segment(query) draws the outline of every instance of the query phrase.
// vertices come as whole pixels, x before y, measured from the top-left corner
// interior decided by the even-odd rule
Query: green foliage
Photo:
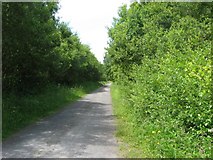
[[[121,104],[115,106],[120,108],[117,114],[123,113],[126,121],[131,124],[132,132],[128,132],[133,142],[127,141],[130,144],[147,151],[142,157],[151,156],[149,157],[201,158],[209,158],[211,154],[211,133],[208,131],[213,127],[211,109],[212,111],[211,89],[212,85],[211,74],[211,44],[212,40],[211,25],[211,12],[210,3],[140,3],[134,2],[129,9],[122,7],[119,14],[120,18],[116,20],[109,32],[110,39],[108,51],[105,60],[108,75],[119,85],[120,94],[123,94],[119,98]],[[128,137],[124,132],[124,136]]]
[[[91,52],[89,47],[81,43],[77,34],[74,34],[65,23],[59,23],[59,19],[54,18],[58,8],[58,3],[41,2],[37,3],[32,2],[30,3],[8,3],[4,2],[2,7],[3,35],[2,34],[3,40],[3,64],[2,68],[3,74],[3,91],[14,91],[26,93],[30,91],[33,87],[38,89],[50,83],[59,83],[72,85],[78,82],[91,81],[96,81],[100,79],[101,75],[101,65]]]
[[[3,52],[2,54],[3,64],[2,68],[3,76],[3,90],[8,90],[17,88],[19,90],[23,90],[25,85],[25,88],[30,88],[34,86],[38,87],[41,84],[46,82],[48,78],[48,69],[52,62],[51,60],[54,55],[53,50],[54,46],[58,44],[54,43],[54,42],[58,41],[58,37],[54,35],[56,29],[55,24],[54,14],[58,9],[56,3],[3,3],[2,10],[2,30],[3,28],[2,37]]]
[[[95,57],[91,52],[89,46],[81,44],[80,40],[77,35],[72,33],[66,24],[63,23],[59,25],[59,28],[61,36],[61,45],[56,48],[56,51],[60,53],[58,59],[57,59],[59,66],[57,69],[57,72],[53,72],[53,76],[58,83],[73,84],[78,83],[76,82],[91,81],[97,81],[99,80],[101,76],[101,72],[100,68],[101,65]]]

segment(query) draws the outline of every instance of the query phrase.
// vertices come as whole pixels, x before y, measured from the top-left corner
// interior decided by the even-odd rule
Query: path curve
[[[67,107],[58,113],[52,116],[38,122],[26,128],[20,132],[14,135],[2,143],[3,158],[117,158],[118,152],[118,145],[114,135],[115,133],[115,120],[112,111],[112,109],[109,84],[105,86],[100,88],[94,92],[85,96],[85,97],[79,100],[75,103]]]

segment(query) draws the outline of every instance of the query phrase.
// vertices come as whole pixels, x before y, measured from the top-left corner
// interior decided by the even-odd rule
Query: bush
[[[135,7],[138,5],[143,13],[140,17],[140,19],[144,25],[144,34],[134,38],[141,40],[141,45],[135,45],[134,51],[139,51],[143,53],[133,53],[134,56],[143,55],[140,63],[126,63],[126,61],[118,63],[114,63],[113,59],[121,53],[118,48],[109,48],[108,57],[111,58],[111,66],[119,69],[111,70],[111,74],[121,78],[114,79],[119,85],[119,89],[122,96],[120,97],[125,105],[121,105],[128,116],[127,122],[134,124],[132,133],[134,136],[133,140],[139,147],[147,147],[153,157],[168,158],[176,157],[181,158],[209,158],[211,154],[211,136],[209,131],[213,125],[211,112],[212,108],[211,91],[212,84],[211,77],[211,43],[212,39],[211,30],[211,19],[206,15],[201,18],[195,14],[195,10],[190,11],[188,15],[182,15],[182,9],[188,11],[192,4],[188,4],[186,8],[179,8],[179,5],[167,3],[157,6],[154,4],[141,4],[133,3],[129,10],[121,12],[127,12],[126,22],[128,29],[129,22],[128,16],[132,14]],[[161,26],[164,16],[169,17],[169,25]],[[153,11],[161,13],[158,17],[151,14]],[[124,19],[122,16],[122,23],[116,22],[116,25],[124,25]],[[130,70],[122,71],[126,69],[121,67],[126,64]],[[130,59],[132,54],[124,56]],[[203,4],[196,4],[198,9]],[[117,41],[112,41],[113,47]],[[110,29],[113,30],[119,29],[118,27]],[[136,16],[139,13],[135,11]],[[170,12],[173,9],[174,13]],[[129,49],[127,44],[127,50]]]

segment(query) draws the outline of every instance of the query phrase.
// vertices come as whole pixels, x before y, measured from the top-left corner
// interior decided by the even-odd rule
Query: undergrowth
[[[179,121],[169,114],[164,110],[159,108],[157,112],[153,110],[153,115],[146,116],[141,114],[147,111],[146,106],[141,106],[136,107],[126,96],[127,91],[126,87],[117,84],[113,84],[111,88],[112,99],[113,103],[114,112],[117,118],[118,125],[116,135],[120,141],[120,145],[121,153],[123,157],[130,158],[210,158],[211,154],[211,138],[210,134],[197,135],[196,132],[187,132],[183,125]],[[141,101],[143,101],[143,97],[140,97]],[[154,117],[156,113],[158,116]]]

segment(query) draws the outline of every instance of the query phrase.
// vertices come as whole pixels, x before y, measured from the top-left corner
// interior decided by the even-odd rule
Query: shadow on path
[[[117,158],[117,144],[116,140],[114,136],[115,127],[114,118],[112,111],[110,92],[109,86],[104,86],[83,98],[79,100],[75,103],[67,107],[58,113],[50,117],[48,117],[26,128],[20,132],[14,135],[10,138],[3,142],[3,157],[12,158],[79,158],[77,157],[86,158]]]

